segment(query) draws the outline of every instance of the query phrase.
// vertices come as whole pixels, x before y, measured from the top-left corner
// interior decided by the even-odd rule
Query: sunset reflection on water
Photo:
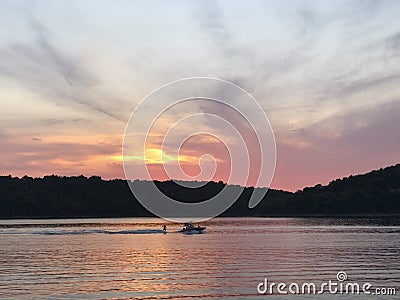
[[[400,287],[400,263],[397,256],[400,251],[400,233],[399,220],[300,219],[236,218],[219,218],[206,223],[208,231],[205,235],[184,235],[175,232],[180,226],[168,224],[168,234],[156,231],[161,228],[162,221],[154,219],[109,220],[105,222],[78,221],[69,225],[62,221],[53,220],[44,225],[14,225],[8,221],[0,223],[0,295],[6,299],[52,299],[71,298],[75,299],[134,298],[146,299],[207,298],[257,298],[257,284],[266,277],[279,282],[302,282],[312,280],[318,282],[335,278],[337,271],[345,270],[353,281],[368,281],[379,286]],[[334,295],[326,295],[326,299],[335,299]],[[381,299],[396,299],[391,295]],[[106,234],[106,232],[122,232],[115,234]],[[153,233],[145,233],[148,228]]]

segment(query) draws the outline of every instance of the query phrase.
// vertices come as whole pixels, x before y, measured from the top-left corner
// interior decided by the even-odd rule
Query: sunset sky
[[[166,83],[183,78],[201,76],[221,78],[235,83],[253,95],[269,118],[276,139],[277,163],[272,187],[293,191],[319,183],[325,184],[336,178],[365,172],[400,162],[400,1],[169,1],[49,1],[0,1],[0,175],[24,176],[65,175],[99,175],[105,178],[124,178],[121,157],[123,134],[131,113],[145,96]],[[226,149],[215,137],[204,135],[191,139],[179,158],[188,173],[196,175],[199,157],[211,150],[220,166],[213,180],[225,180],[229,169],[225,163]],[[155,147],[147,157],[158,179],[164,178],[158,167],[160,154]],[[208,131],[207,122],[198,121],[191,124],[197,131]],[[154,137],[163,132],[165,123],[154,130]],[[176,161],[177,157],[165,152],[168,161]]]

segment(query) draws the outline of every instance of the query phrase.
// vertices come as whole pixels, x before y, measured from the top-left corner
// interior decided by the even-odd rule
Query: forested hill
[[[106,181],[96,176],[88,178],[83,176],[71,177],[62,177],[53,175],[42,178],[0,176],[0,218],[106,217],[152,216],[133,196],[126,182],[119,179]],[[320,185],[309,187],[295,193],[276,190],[269,190],[261,203],[254,209],[248,209],[248,200],[254,188],[246,188],[238,200],[223,216],[271,216],[354,215],[376,215],[395,214],[400,215],[400,164],[394,166],[364,174],[336,180],[325,186]],[[186,201],[197,202],[202,201],[218,193],[225,185],[221,182],[217,183],[211,182],[200,189],[196,190],[180,187],[170,181],[165,182],[156,182],[160,189],[180,201]],[[138,184],[148,184],[148,182],[138,182]],[[226,188],[238,188],[233,185]]]

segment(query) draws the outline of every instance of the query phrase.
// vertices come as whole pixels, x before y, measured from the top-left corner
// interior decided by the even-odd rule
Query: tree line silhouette
[[[121,179],[105,180],[98,176],[86,177],[82,175],[70,177],[51,175],[43,178],[0,176],[0,218],[58,218],[81,217],[148,217],[153,215],[144,208],[136,199],[131,192],[126,181]],[[324,186],[319,184],[313,187],[307,187],[294,193],[280,190],[269,189],[261,203],[253,209],[248,209],[248,203],[254,187],[245,187],[238,200],[221,216],[327,216],[350,215],[400,215],[400,163],[398,165],[370,172],[366,174],[337,179]],[[210,182],[198,189],[185,188],[172,181],[155,182],[158,188],[178,201],[189,202],[196,202],[203,201],[217,194],[226,186],[223,182]],[[136,184],[150,184],[144,181],[135,181]],[[228,186],[225,188],[239,188],[236,186]]]

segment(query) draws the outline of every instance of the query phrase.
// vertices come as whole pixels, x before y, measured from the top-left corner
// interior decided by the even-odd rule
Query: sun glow
[[[161,165],[173,162],[192,163],[199,161],[199,156],[185,155],[180,154],[177,156],[171,155],[159,148],[149,148],[151,149],[146,149],[144,155],[124,155],[124,159],[130,161],[145,161],[146,164],[157,164]],[[122,156],[113,156],[112,159],[118,159],[122,160]]]

